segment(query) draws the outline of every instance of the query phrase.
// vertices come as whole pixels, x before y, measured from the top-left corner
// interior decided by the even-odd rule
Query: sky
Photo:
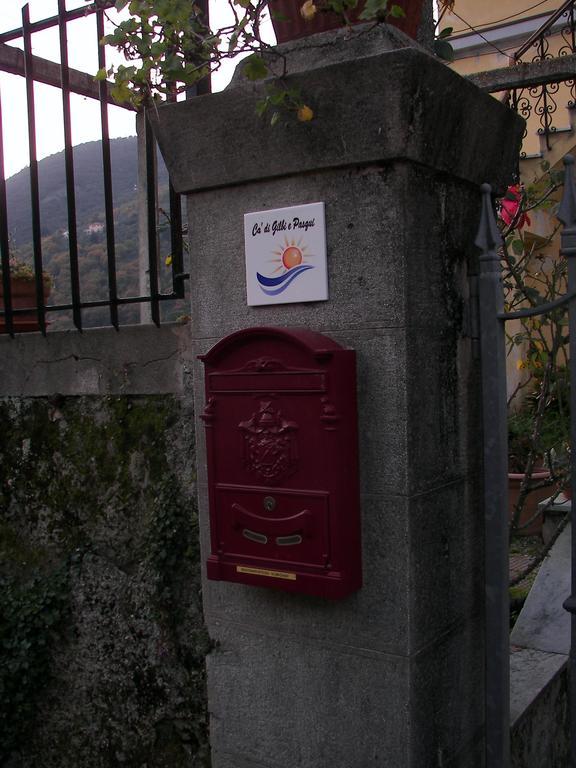
[[[27,113],[24,78],[0,72],[0,97],[2,101],[5,177],[9,177],[28,165]],[[39,160],[64,149],[61,93],[58,89],[38,83],[34,85],[37,126],[37,152]],[[90,16],[68,23],[69,66],[92,74],[98,70],[95,16]],[[71,98],[72,134],[74,144],[100,139],[100,119],[98,102],[73,94]],[[32,35],[33,52],[44,58],[59,62],[58,27]],[[110,132],[112,137],[135,135],[134,112],[113,105],[109,109]],[[21,27],[21,10],[25,0],[0,0],[0,33]],[[29,0],[30,18],[34,22],[57,14],[57,0]],[[228,82],[235,66],[228,62],[213,78],[213,90],[221,90]],[[222,25],[227,5],[226,0],[211,0],[211,18],[214,24]],[[86,6],[84,0],[67,0],[67,10]],[[107,48],[108,63],[121,61],[121,55]],[[274,36],[270,30],[269,34],[272,42]]]

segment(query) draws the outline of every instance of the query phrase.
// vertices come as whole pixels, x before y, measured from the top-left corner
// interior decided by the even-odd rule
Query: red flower
[[[522,190],[520,185],[513,185],[508,187],[505,197],[501,200],[500,207],[499,216],[506,226],[510,226],[515,221],[515,228],[520,229],[526,225],[530,225],[531,221],[526,213],[521,213],[518,217],[518,212],[521,206],[523,197]]]

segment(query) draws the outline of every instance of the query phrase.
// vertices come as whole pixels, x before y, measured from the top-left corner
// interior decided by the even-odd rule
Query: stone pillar
[[[482,766],[484,713],[483,644],[483,529],[480,500],[479,378],[471,340],[467,337],[468,281],[480,205],[479,184],[485,180],[502,187],[512,170],[522,131],[520,119],[397,33],[379,30],[357,43],[337,34],[300,44],[290,82],[300,86],[317,117],[307,125],[289,118],[272,127],[253,111],[266,86],[240,84],[229,91],[158,109],[155,128],[177,191],[189,193],[192,326],[195,352],[204,353],[224,335],[248,326],[305,326],[357,351],[364,587],[348,599],[335,602],[222,582],[204,581],[205,615],[215,646],[207,661],[214,768],[449,768]],[[330,301],[261,307],[245,305],[243,213],[324,200],[326,208]],[[203,425],[197,422],[198,477],[204,557],[209,545]],[[204,407],[202,365],[196,371],[196,414]]]

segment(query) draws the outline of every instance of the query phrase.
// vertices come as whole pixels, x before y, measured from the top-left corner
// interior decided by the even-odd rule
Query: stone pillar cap
[[[256,114],[256,102],[266,96],[269,83],[262,82],[163,106],[148,112],[176,192],[181,193],[331,168],[405,161],[416,163],[478,185],[488,181],[498,192],[509,184],[509,169],[515,167],[524,128],[523,119],[418,47],[412,46],[298,72],[282,80],[291,87],[298,87],[315,114],[309,123],[299,123],[294,115],[288,113],[274,126]]]

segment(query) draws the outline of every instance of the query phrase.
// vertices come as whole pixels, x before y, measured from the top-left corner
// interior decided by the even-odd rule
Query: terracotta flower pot
[[[30,311],[21,314],[13,315],[13,327],[16,332],[25,332],[38,331],[39,327],[36,310],[36,294],[34,281],[26,279],[16,278],[12,278],[11,283],[11,291],[12,305],[13,309],[30,309]],[[4,309],[4,290],[2,281],[0,279],[0,309]],[[7,329],[4,315],[0,317],[0,334],[7,333]],[[46,301],[50,293],[50,282],[44,281],[44,300]]]
[[[317,12],[312,20],[306,21],[302,18],[300,10],[304,0],[269,0],[268,5],[272,17],[272,21],[278,44],[319,33],[339,28],[343,26],[342,18],[338,14],[326,12]],[[424,0],[397,0],[397,4],[403,8],[406,16],[399,18],[388,17],[387,22],[393,25],[415,39],[420,24]],[[364,3],[360,2],[358,7],[354,12],[349,14],[352,23],[360,23],[359,16],[363,9]],[[275,13],[284,18],[273,18]]]
[[[538,508],[538,504],[548,498],[554,490],[552,486],[546,486],[530,492],[526,497],[521,515],[517,525],[521,526],[529,521],[536,513]],[[508,473],[508,498],[509,516],[510,522],[513,518],[515,505],[517,504],[519,497],[520,491],[524,477],[524,473]],[[521,536],[541,535],[543,525],[542,514],[540,514],[535,519],[527,528],[520,528],[515,532]],[[536,484],[550,477],[550,473],[546,470],[532,472],[531,483]]]

